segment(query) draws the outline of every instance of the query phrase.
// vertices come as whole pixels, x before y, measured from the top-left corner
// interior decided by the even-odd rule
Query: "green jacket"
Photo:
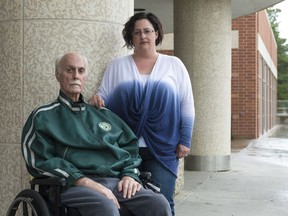
[[[31,175],[36,177],[43,176],[57,176],[66,178],[68,187],[72,185],[74,181],[87,175],[94,174],[105,177],[113,177],[120,178],[123,176],[130,176],[140,182],[138,166],[142,162],[138,152],[138,141],[136,137],[129,127],[116,115],[107,109],[102,109],[98,110],[94,107],[84,102],[82,94],[80,102],[74,103],[62,92],[60,91],[59,97],[53,102],[39,107],[32,112],[24,126],[22,136],[22,151],[28,170]]]

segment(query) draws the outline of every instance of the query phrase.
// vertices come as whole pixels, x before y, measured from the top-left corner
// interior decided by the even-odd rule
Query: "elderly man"
[[[86,216],[94,215],[113,216],[120,215],[119,209],[123,206],[136,216],[161,216],[168,216],[172,214],[168,203],[164,197],[142,187],[139,178],[138,164],[142,161],[138,154],[138,141],[135,135],[120,118],[107,109],[97,109],[85,102],[81,93],[84,87],[87,75],[87,61],[85,57],[77,53],[67,53],[57,58],[55,64],[55,75],[60,85],[60,92],[58,98],[53,102],[40,106],[31,113],[23,129],[22,138],[22,151],[30,174],[35,177],[44,176],[57,176],[66,178],[67,185],[61,194],[61,202],[69,207],[77,208],[81,215]]]

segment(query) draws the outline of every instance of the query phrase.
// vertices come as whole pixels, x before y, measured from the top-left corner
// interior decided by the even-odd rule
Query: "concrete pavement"
[[[231,167],[230,171],[222,172],[207,172],[185,171],[185,186],[175,198],[176,204],[176,216],[288,216],[288,125],[278,125],[264,137],[256,140],[242,140],[232,141],[231,160]]]

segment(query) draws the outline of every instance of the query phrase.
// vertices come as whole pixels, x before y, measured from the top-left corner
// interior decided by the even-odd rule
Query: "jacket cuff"
[[[66,180],[66,185],[67,187],[71,187],[74,182],[78,179],[83,177],[85,176],[81,173],[77,172],[78,173],[74,173],[69,176]]]

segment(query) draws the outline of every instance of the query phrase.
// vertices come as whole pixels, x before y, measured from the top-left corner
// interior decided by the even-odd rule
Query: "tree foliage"
[[[288,46],[286,42],[287,40],[283,38],[280,37],[279,32],[279,23],[277,19],[278,18],[278,14],[282,11],[279,9],[268,8],[267,11],[268,15],[278,48],[277,50],[278,66],[277,64],[278,74],[278,87],[277,92],[278,100],[288,100]]]

